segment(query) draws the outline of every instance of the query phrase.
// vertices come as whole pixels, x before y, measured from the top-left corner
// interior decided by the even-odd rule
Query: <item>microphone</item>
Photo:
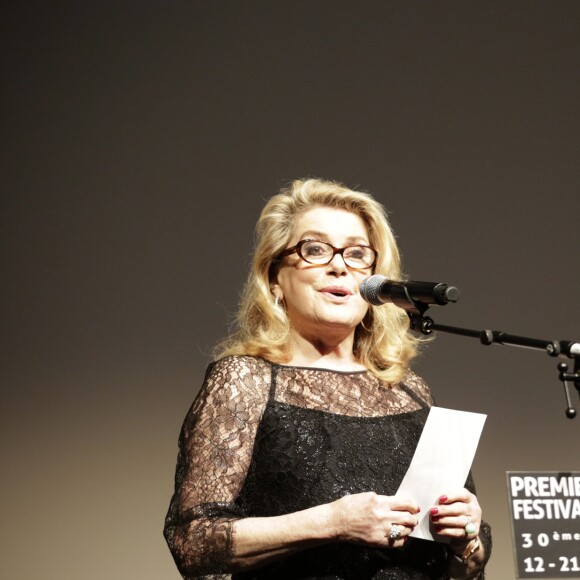
[[[392,303],[402,308],[407,309],[416,303],[445,305],[450,302],[457,302],[460,292],[456,287],[441,283],[413,281],[393,281],[381,275],[372,275],[362,281],[359,291],[363,299],[371,304],[376,306],[388,303]]]

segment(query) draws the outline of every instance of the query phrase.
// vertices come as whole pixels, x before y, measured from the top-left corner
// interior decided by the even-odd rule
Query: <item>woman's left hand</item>
[[[476,496],[466,489],[462,489],[440,497],[438,503],[430,509],[430,517],[432,524],[432,529],[437,536],[449,538],[451,548],[460,549],[479,535],[482,512]]]

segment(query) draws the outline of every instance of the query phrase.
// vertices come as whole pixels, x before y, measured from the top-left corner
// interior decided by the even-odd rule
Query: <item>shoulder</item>
[[[434,401],[429,387],[423,378],[418,375],[413,371],[409,369],[404,376],[401,383],[414,392],[425,403],[430,406],[434,404]]]
[[[228,415],[239,413],[244,409],[263,407],[268,398],[271,378],[270,363],[260,358],[249,356],[227,356],[212,362],[207,368],[204,382],[193,403],[190,412],[195,416],[211,408],[213,413]]]
[[[248,355],[228,355],[211,362],[208,367],[208,372],[218,372],[249,373],[271,372],[272,363],[260,357]]]
[[[224,387],[229,385],[231,387],[235,385],[240,389],[245,388],[250,388],[263,387],[270,384],[272,369],[272,363],[261,358],[253,356],[243,355],[233,355],[221,358],[212,362],[208,367],[206,373],[206,382],[212,383],[216,383]]]

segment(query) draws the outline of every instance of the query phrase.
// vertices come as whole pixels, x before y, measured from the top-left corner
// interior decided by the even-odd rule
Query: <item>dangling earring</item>
[[[281,297],[279,293],[275,293],[274,296],[274,306],[277,308],[282,308],[283,306],[284,301],[283,297]]]
[[[275,286],[270,288],[271,293],[274,298],[274,306],[276,309],[280,308],[284,311],[283,304],[284,302],[283,293],[279,287]]]

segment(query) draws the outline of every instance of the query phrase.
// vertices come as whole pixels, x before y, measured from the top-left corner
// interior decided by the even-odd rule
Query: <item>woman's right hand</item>
[[[384,547],[399,548],[403,546],[407,537],[418,523],[419,507],[415,502],[401,497],[379,495],[373,492],[366,492],[342,497],[331,504],[331,527],[337,540],[355,543],[362,543],[377,547]],[[397,540],[389,537],[393,525],[399,526],[400,535]]]

